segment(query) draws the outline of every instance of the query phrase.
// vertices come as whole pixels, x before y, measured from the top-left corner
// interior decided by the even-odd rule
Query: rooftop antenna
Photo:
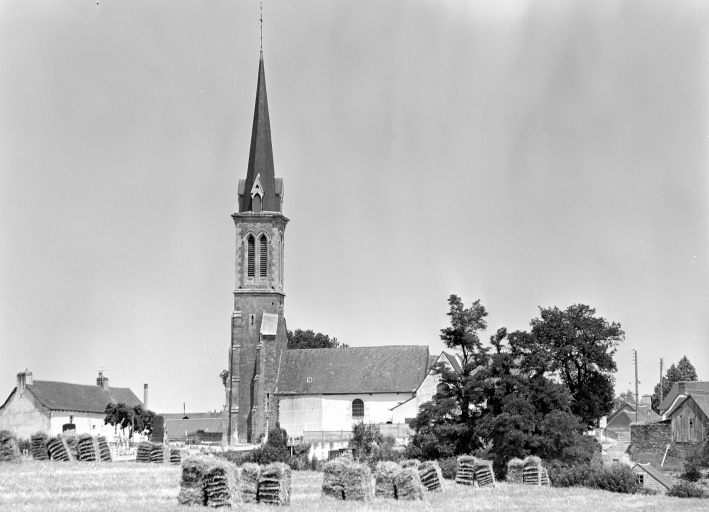
[[[261,13],[260,17],[261,31],[261,36],[260,41],[261,51],[262,53],[263,47],[263,17],[262,10],[263,12],[262,1],[260,4],[260,9]]]

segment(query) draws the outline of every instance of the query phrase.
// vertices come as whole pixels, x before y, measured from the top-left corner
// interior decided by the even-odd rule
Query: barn
[[[676,443],[698,443],[707,441],[709,434],[709,396],[698,394],[689,394],[668,414],[671,421],[672,433],[672,440]]]

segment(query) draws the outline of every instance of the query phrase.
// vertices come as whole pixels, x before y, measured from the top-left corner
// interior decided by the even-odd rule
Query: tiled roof
[[[638,467],[644,470],[647,474],[651,475],[654,479],[664,486],[669,490],[673,485],[671,481],[659,470],[649,463],[637,463],[634,468]]]
[[[667,413],[669,419],[675,412],[680,410],[682,404],[689,400],[693,400],[697,405],[702,412],[709,418],[709,395],[704,394],[700,392],[701,393],[691,393],[685,398],[678,402],[672,410]]]
[[[129,407],[143,404],[129,388],[110,388],[106,391],[95,385],[85,385],[48,381],[36,381],[31,385],[27,385],[27,388],[40,403],[51,410],[59,410],[98,413],[104,413],[108,404],[124,403]]]
[[[453,355],[443,352],[443,353],[446,357],[455,371],[459,374],[463,371],[462,370],[459,363],[457,358]]]
[[[692,392],[691,391],[709,393],[709,381],[689,381],[687,382],[676,382],[667,395],[662,401],[658,408],[660,413],[666,413],[673,404],[678,396],[682,394],[686,394]]]
[[[411,392],[419,386],[427,374],[429,357],[427,346],[384,346],[380,347],[357,347],[330,349],[305,349],[284,351],[276,393],[281,394],[350,394],[400,392]]]
[[[440,356],[434,355],[429,355],[428,366],[430,368],[436,363],[439,357]]]

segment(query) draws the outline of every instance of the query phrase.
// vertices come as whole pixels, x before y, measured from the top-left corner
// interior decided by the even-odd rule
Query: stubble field
[[[195,510],[177,504],[176,498],[179,491],[180,468],[147,464],[127,463],[97,464],[74,462],[62,463],[25,460],[20,464],[0,464],[0,511],[86,511],[117,512]],[[574,511],[587,512],[672,511],[706,511],[709,501],[693,499],[677,499],[660,496],[631,496],[579,488],[562,489],[552,488],[536,488],[499,483],[495,489],[473,489],[445,481],[443,494],[426,494],[423,502],[405,502],[377,499],[370,503],[344,502],[323,498],[320,492],[322,473],[294,471],[291,510],[320,512],[331,511],[397,511],[414,512],[436,510],[449,512],[466,511]],[[265,505],[242,505],[239,510],[264,512]]]

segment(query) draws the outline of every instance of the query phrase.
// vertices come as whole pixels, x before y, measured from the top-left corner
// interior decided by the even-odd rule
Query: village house
[[[684,400],[690,392],[695,395],[709,395],[709,381],[688,381],[684,382],[676,382],[666,396],[661,402],[657,410],[664,420],[669,419],[670,414],[680,402]]]
[[[608,417],[605,429],[614,432],[619,435],[619,439],[623,440],[630,441],[630,424],[645,424],[659,422],[662,418],[651,407],[651,395],[643,395],[641,402],[637,407],[633,404],[625,403],[617,410]]]
[[[649,463],[636,463],[632,468],[632,469],[636,476],[636,481],[641,487],[659,492],[659,493],[664,494],[673,486],[672,482],[659,470]]]
[[[676,443],[701,443],[709,440],[709,395],[691,393],[682,399],[673,409],[668,412],[668,419],[671,420],[672,441]]]
[[[27,438],[41,430],[51,436],[59,434],[66,430],[75,430],[77,434],[85,433],[105,436],[109,442],[113,442],[119,433],[116,427],[104,424],[105,410],[108,404],[124,403],[129,407],[143,404],[129,388],[110,388],[108,379],[100,372],[95,385],[85,385],[60,382],[34,380],[31,371],[24,371],[17,374],[17,385],[0,408],[0,430],[6,429],[11,431],[20,438]]]

